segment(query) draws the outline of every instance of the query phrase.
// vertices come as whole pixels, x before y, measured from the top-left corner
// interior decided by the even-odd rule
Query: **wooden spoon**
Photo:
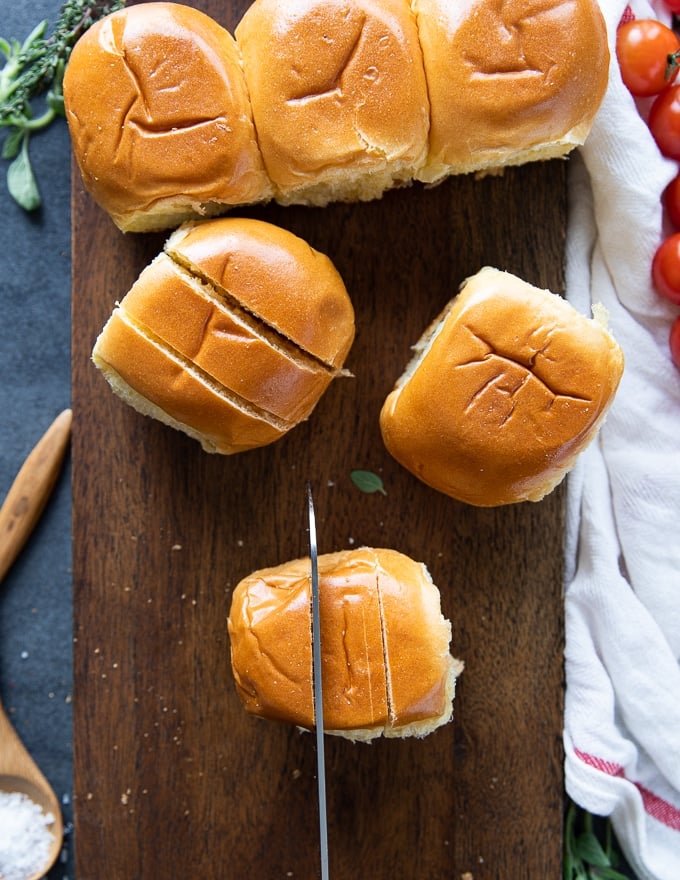
[[[58,476],[70,436],[72,413],[67,409],[57,417],[29,455],[16,477],[0,510],[0,582],[2,580],[24,545],[43,509]],[[0,703],[0,791],[23,794],[39,806],[44,813],[53,817],[48,828],[52,835],[48,856],[43,865],[25,880],[37,880],[45,875],[54,863],[61,849],[63,840],[63,821],[60,806],[54,791],[22,743]]]
[[[51,786],[29,754],[11,724],[0,703],[0,791],[24,794],[40,807],[43,813],[52,817],[52,821],[47,827],[52,836],[47,857],[44,863],[38,870],[26,877],[26,880],[36,880],[45,876],[56,860],[63,844],[63,820],[59,802]]]
[[[66,408],[53,422],[26,459],[15,479],[0,510],[0,582],[3,580],[37,522],[58,476],[69,440],[72,421],[72,411]]]

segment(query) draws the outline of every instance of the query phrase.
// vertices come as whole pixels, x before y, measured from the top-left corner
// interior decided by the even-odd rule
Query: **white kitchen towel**
[[[680,310],[662,300],[652,288],[650,270],[653,253],[665,234],[660,194],[679,168],[661,157],[642,117],[649,107],[636,103],[622,83],[615,54],[615,33],[627,0],[600,0],[608,28],[612,58],[608,91],[585,147],[569,159],[570,213],[567,240],[567,298],[585,315],[599,301],[608,309],[610,329],[623,348],[626,364],[618,395],[596,442],[582,456],[568,481],[567,578],[565,597],[566,634],[565,769],[567,791],[574,801],[594,814],[609,815],[627,859],[642,880],[680,880],[680,373],[670,361],[668,338],[670,326]],[[631,7],[637,18],[654,17],[669,21],[663,7],[632,0]]]

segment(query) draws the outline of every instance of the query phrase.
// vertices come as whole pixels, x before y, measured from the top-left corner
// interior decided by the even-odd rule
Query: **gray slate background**
[[[30,150],[44,206],[29,216],[9,198],[5,178],[7,161],[0,164],[0,499],[4,499],[22,462],[55,416],[70,404],[70,145],[65,121],[61,120],[32,139]],[[70,475],[67,462],[44,514],[26,548],[0,587],[0,697],[18,733],[62,800],[65,825],[68,831],[72,818],[72,740],[71,719],[72,643],[71,520]],[[61,4],[55,0],[34,0],[30,3],[0,0],[0,36],[23,40],[42,18],[55,22]],[[64,853],[48,876],[52,880],[74,878],[72,836],[67,832]]]

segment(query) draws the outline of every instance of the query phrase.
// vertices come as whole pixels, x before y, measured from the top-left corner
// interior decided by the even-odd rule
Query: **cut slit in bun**
[[[450,655],[451,626],[441,613],[439,593],[425,566],[394,550],[362,548],[319,556],[319,577],[324,723],[326,732],[362,742],[379,737],[422,737],[451,720],[456,678],[462,670],[462,663]],[[235,587],[228,622],[232,663],[237,690],[247,712],[309,729],[314,726],[310,589],[310,559],[301,559],[252,573]]]

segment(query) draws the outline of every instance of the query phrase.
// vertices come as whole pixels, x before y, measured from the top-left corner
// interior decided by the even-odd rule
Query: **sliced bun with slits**
[[[464,665],[450,655],[451,626],[441,613],[439,592],[425,566],[394,550],[362,548],[322,555],[318,558],[324,718],[325,732],[364,742],[383,735],[387,737],[424,736],[451,720],[456,679]],[[234,590],[228,622],[232,666],[238,693],[248,713],[310,729],[314,726],[311,613],[311,566],[308,557],[255,572],[240,582]]]
[[[290,232],[258,220],[226,218],[185,224],[168,239],[164,251],[144,271],[114,311],[95,344],[92,358],[116,392],[135,408],[199,439],[206,451],[229,454],[269,444],[308,417],[333,378],[339,375],[354,337],[354,312],[344,284],[330,260]]]
[[[265,200],[272,194],[257,144],[245,81],[234,37],[206,14],[182,4],[155,2],[124,8],[96,22],[75,45],[64,75],[64,100],[74,151],[86,188],[123,231],[144,231],[166,229],[192,217],[223,212],[228,206]]]
[[[486,267],[466,282],[461,291],[415,345],[415,356],[385,401],[379,418],[383,441],[394,458],[426,484],[458,500],[479,506],[495,506],[528,500],[538,501],[558,485],[597,433],[613,400],[625,366],[622,351],[605,327],[603,312],[588,320],[561,297],[535,287],[506,272]]]
[[[375,198],[397,182],[410,181],[426,157],[429,122],[429,103],[415,18],[407,0],[355,0],[349,4],[331,0],[257,0],[246,12],[235,32],[242,55],[262,154],[279,202],[323,205],[333,200],[355,201]]]
[[[419,180],[433,184],[451,174],[494,171],[509,165],[562,156],[586,139],[607,85],[609,62],[606,28],[597,0],[572,0],[561,5],[539,0],[530,8],[521,0],[499,4],[493,0],[254,0],[231,34],[204,14],[183,5],[166,2],[140,3],[111,14],[86,31],[73,49],[64,80],[64,100],[74,151],[86,187],[123,231],[169,228],[190,217],[225,213],[231,206],[275,199],[284,204],[324,205],[331,201],[358,201],[379,198],[387,189]]]
[[[428,160],[416,176],[423,181],[436,181],[453,174],[494,169],[562,156],[585,140],[605,92],[608,80],[608,51],[606,27],[598,4],[585,0],[561,4],[546,0],[538,0],[529,7],[524,0],[497,3],[474,0],[414,0],[430,99],[431,124]]]

